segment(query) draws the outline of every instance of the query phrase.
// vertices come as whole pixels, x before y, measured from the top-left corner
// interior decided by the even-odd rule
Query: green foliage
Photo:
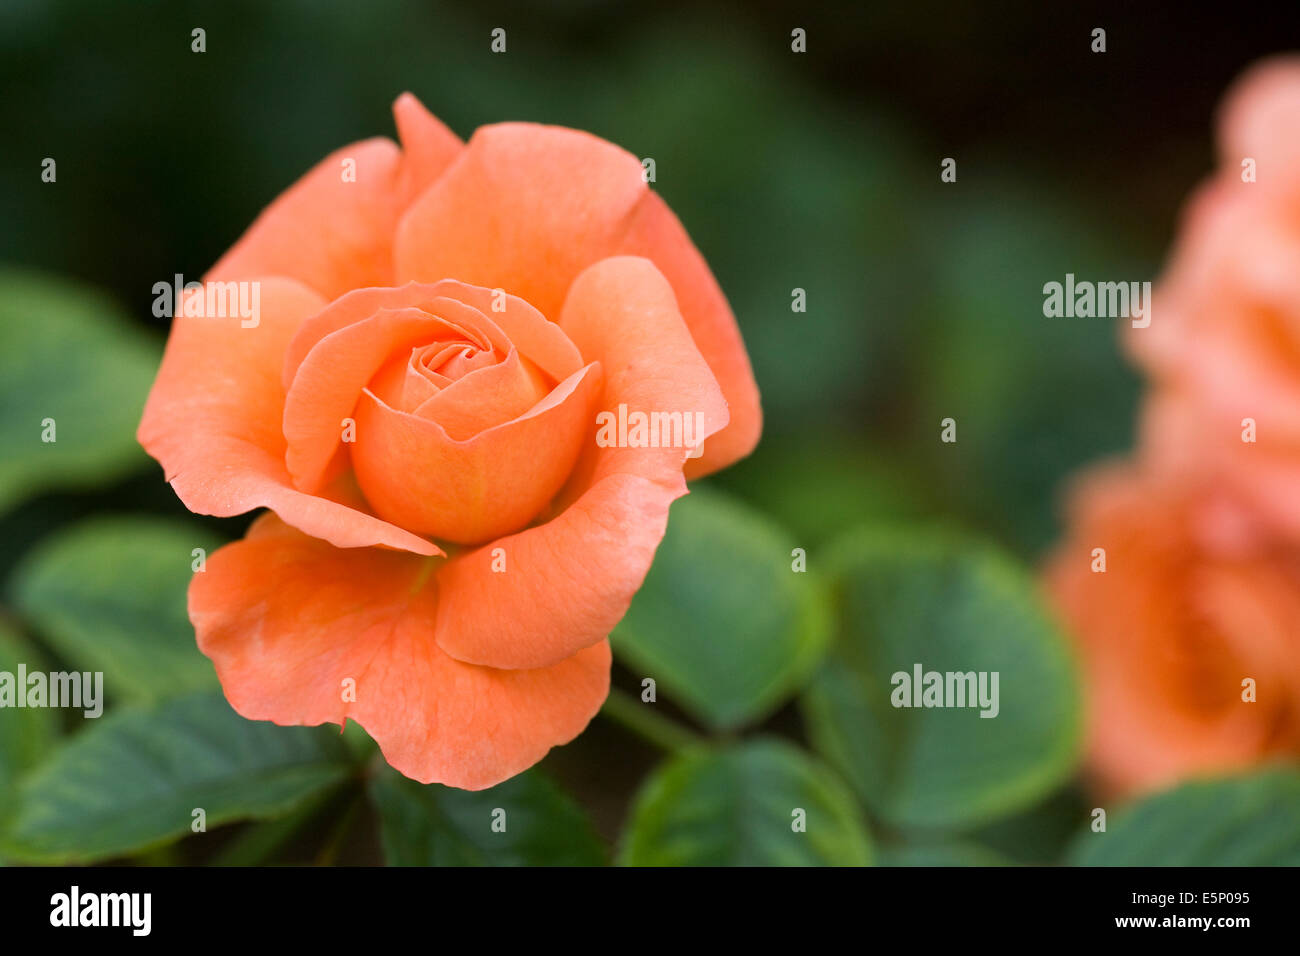
[[[937,843],[910,843],[890,844],[881,848],[878,865],[900,867],[979,867],[1008,865],[1009,861],[995,852],[979,844],[956,842]]]
[[[1061,784],[1074,769],[1080,742],[1080,706],[1075,671],[1063,637],[1042,606],[1031,579],[1009,560],[988,547],[943,532],[901,528],[859,532],[841,543],[833,559],[840,602],[838,640],[805,696],[805,711],[813,744],[845,775],[872,813],[890,825],[915,828],[946,828],[978,824],[1023,808]],[[926,671],[999,673],[999,712],[991,719],[972,707],[894,707],[894,673],[913,674],[917,663]]]
[[[1092,832],[1090,828],[1076,837],[1068,857],[1071,864],[1087,866],[1300,866],[1300,772],[1291,767],[1280,767],[1231,777],[1187,783],[1151,797],[1115,814],[1104,832]]]
[[[195,523],[139,517],[96,518],[58,532],[27,555],[10,583],[15,605],[76,670],[104,672],[110,694],[134,702],[148,702],[217,686],[212,665],[197,649],[186,609],[186,591],[193,572],[193,549],[202,548],[207,556],[220,544],[213,534]]]
[[[191,833],[196,808],[204,810],[208,829],[237,819],[277,816],[345,778],[351,766],[338,734],[322,728],[283,727],[242,718],[219,695],[201,694],[168,701],[150,708],[129,708],[101,718],[72,738],[19,784],[16,807],[0,832],[0,854],[31,862],[91,862],[156,847]]]
[[[667,532],[649,574],[612,639],[615,652],[640,675],[654,677],[660,689],[702,721],[715,728],[734,728],[765,716],[805,681],[824,649],[830,631],[824,593],[816,573],[792,571],[794,540],[756,511],[715,492],[699,489],[673,504]]]
[[[147,391],[157,368],[160,350],[155,340],[128,322],[119,309],[102,295],[70,281],[8,269],[0,270],[0,443],[0,513],[33,493],[64,487],[98,487],[147,461],[133,437]]]
[[[566,795],[537,771],[526,772],[485,791],[469,792],[435,784],[424,785],[387,770],[372,780],[370,791],[379,813],[383,849],[390,866],[446,866],[599,865],[605,862],[605,851],[582,811]]]
[[[38,763],[56,739],[57,729],[54,712],[45,708],[23,708],[0,712],[0,819],[4,816],[14,789],[21,775]],[[25,640],[0,622],[0,672],[16,674],[20,665],[25,665],[29,671],[43,670],[45,665],[40,656]]]
[[[1062,860],[1068,845],[1088,816],[1092,805],[1076,785],[1063,788],[1032,807],[995,820],[963,836],[982,847],[1014,863],[1036,865],[1054,865]]]
[[[829,769],[792,746],[767,738],[731,746],[687,752],[668,762],[649,778],[636,799],[620,862],[637,866],[719,865],[865,865],[871,862],[870,840],[849,791]]]

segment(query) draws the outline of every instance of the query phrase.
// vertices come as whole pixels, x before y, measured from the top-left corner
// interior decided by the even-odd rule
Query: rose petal
[[[1245,184],[1244,188],[1272,189],[1279,186],[1294,197],[1300,192],[1300,176],[1296,172],[1300,165],[1300,57],[1287,55],[1269,58],[1254,65],[1235,83],[1221,106],[1218,137],[1222,164],[1239,180],[1242,160],[1248,157],[1257,160],[1257,183]]]
[[[426,109],[413,94],[404,91],[393,104],[393,113],[402,149],[402,158],[398,174],[397,189],[399,208],[404,210],[446,170],[465,148],[462,141]]]
[[[512,349],[506,359],[495,365],[477,370],[449,384],[410,410],[413,415],[438,423],[452,440],[464,441],[491,427],[508,422],[523,415],[545,398],[553,384]]]
[[[279,371],[285,347],[304,318],[323,307],[320,297],[293,279],[263,278],[260,282],[260,314],[257,326],[244,328],[240,317],[186,317],[178,307],[158,376],[150,393],[137,434],[138,440],[162,466],[177,495],[192,512],[227,517],[262,507],[273,508],[287,523],[342,547],[384,545],[423,554],[441,553],[432,543],[330,498],[312,496],[294,489],[284,463],[285,443],[279,425],[284,399]]]
[[[482,431],[465,441],[454,441],[439,423],[389,408],[367,390],[357,406],[357,441],[351,452],[358,483],[375,511],[406,528],[456,542],[477,543],[518,530],[538,515],[563,486],[580,452],[599,387],[599,365],[593,364],[572,375],[523,416]]]
[[[656,193],[647,193],[632,219],[617,252],[651,259],[670,283],[693,338],[712,371],[729,405],[730,423],[710,440],[700,457],[687,462],[685,474],[689,480],[715,472],[747,456],[757,444],[763,427],[759,393],[745,346],[730,307],[710,269],[673,212]]]
[[[303,726],[354,719],[377,741],[390,765],[416,780],[475,790],[490,787],[536,764],[550,748],[575,738],[593,717],[608,693],[610,654],[607,643],[597,645],[549,668],[507,671],[471,666],[450,658],[428,639],[437,611],[437,592],[427,559],[374,549],[338,549],[289,529],[271,515],[259,520],[245,538],[210,555],[205,573],[195,575],[189,591],[189,609],[201,650],[213,660],[228,701],[245,718]]]
[[[693,477],[721,468],[753,450],[762,427],[757,389],[735,319],[706,264],[671,211],[646,187],[640,162],[624,150],[584,132],[524,123],[510,123],[479,128],[456,163],[410,208],[399,225],[394,250],[398,281],[435,279],[450,276],[481,286],[505,288],[523,297],[547,315],[556,315],[572,280],[587,267],[605,257],[625,253],[648,256],[663,271],[675,289],[684,318],[732,408],[732,423],[688,466]]]
[[[428,281],[449,277],[482,287],[500,287],[522,297],[546,315],[557,315],[571,280],[588,264],[608,254],[620,238],[625,221],[646,191],[639,162],[627,152],[588,133],[524,123],[508,123],[478,128],[458,161],[414,203],[399,226],[394,250],[399,281]]]
[[[689,436],[703,442],[704,453],[728,425],[730,411],[721,389],[677,307],[674,290],[649,259],[621,256],[605,259],[583,272],[574,282],[561,315],[560,326],[588,360],[600,361],[607,377],[601,409],[616,417],[621,404],[630,412],[678,414],[700,420]],[[597,447],[593,441],[588,450],[594,463],[594,481],[608,474],[631,473],[658,480],[677,489],[684,462],[693,461],[686,447],[650,448]]]
[[[285,398],[282,431],[287,442],[286,464],[298,488],[313,492],[321,483],[327,466],[344,438],[343,420],[353,416],[363,390],[393,355],[401,356],[412,348],[435,340],[460,341],[473,337],[486,344],[500,332],[485,334],[484,329],[489,323],[475,310],[444,298],[429,303],[425,308],[403,308],[381,309],[367,318],[333,332],[318,343],[301,363]]]
[[[436,636],[443,649],[461,660],[501,667],[543,667],[604,639],[625,613],[648,570],[665,529],[670,503],[687,491],[681,470],[688,449],[597,447],[594,420],[586,433],[589,442],[566,497],[569,506],[549,522],[457,556],[441,567],[439,580],[443,595]],[[725,426],[728,414],[722,395],[676,307],[671,287],[647,259],[619,257],[601,261],[578,277],[563,308],[561,325],[585,355],[600,359],[606,376],[599,407],[607,411],[625,403],[630,410],[700,412],[706,438]],[[504,555],[506,571],[493,570],[498,553]]]
[[[487,320],[484,329],[501,333],[506,341],[545,371],[557,382],[567,378],[584,365],[581,355],[556,324],[549,321],[525,301],[515,296],[473,286],[454,280],[445,280],[429,284],[411,283],[395,288],[369,288],[355,290],[340,298],[305,323],[286,351],[283,376],[287,388],[307,354],[324,338],[381,310],[427,305],[437,299],[450,299],[476,311]],[[473,321],[474,328],[484,323]]]
[[[490,319],[504,332],[523,357],[534,363],[557,382],[569,377],[584,365],[582,354],[556,324],[550,321],[526,300],[498,289],[489,289],[449,279],[436,284],[443,294],[474,307]]]

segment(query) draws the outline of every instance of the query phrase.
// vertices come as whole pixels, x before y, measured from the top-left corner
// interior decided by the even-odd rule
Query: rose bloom
[[[1103,467],[1081,477],[1069,498],[1069,534],[1049,563],[1047,582],[1081,648],[1087,682],[1091,766],[1102,789],[1124,795],[1162,787],[1192,775],[1246,767],[1275,755],[1300,753],[1300,381],[1300,59],[1269,60],[1245,74],[1225,100],[1219,123],[1220,171],[1192,198],[1167,268],[1156,286],[1149,327],[1124,329],[1125,343],[1153,385],[1143,409],[1137,462]],[[1106,549],[1106,573],[1092,571],[1094,548]],[[1255,702],[1243,701],[1244,679],[1255,680]]]
[[[189,510],[223,517],[267,507],[243,539],[214,553],[189,587],[189,617],[233,707],[245,717],[287,724],[357,721],[376,739],[390,765],[416,780],[483,789],[517,774],[581,732],[608,694],[608,637],[643,580],[686,479],[705,475],[749,453],[762,428],[757,389],[733,315],[706,264],[666,205],[646,187],[637,158],[584,132],[520,123],[483,127],[464,144],[407,93],[393,107],[401,145],[375,138],[333,153],[268,207],[204,280],[258,282],[260,313],[254,322],[205,314],[193,291],[178,304],[162,365],[145,409],[138,436]],[[691,445],[615,448],[597,440],[597,416],[620,408],[703,422]]]
[[[1126,330],[1125,344],[1154,384],[1153,398],[1144,414],[1143,457],[1161,470],[1172,472],[1194,467],[1233,489],[1267,517],[1271,527],[1300,541],[1300,320],[1300,58],[1267,60],[1247,73],[1226,96],[1219,123],[1220,170],[1190,201],[1168,266],[1155,289],[1150,327]],[[1250,169],[1252,160],[1255,182],[1242,181]]]
[[[1154,476],[1135,464],[1110,464],[1083,474],[1069,494],[1069,533],[1048,563],[1046,583],[1079,647],[1083,665],[1088,716],[1090,769],[1101,792],[1122,796],[1162,788],[1190,776],[1245,767],[1277,755],[1300,755],[1300,551],[1261,532],[1258,518],[1234,496],[1214,486],[1169,475]],[[1243,700],[1245,678],[1255,681],[1254,702]],[[1105,571],[1097,571],[1097,548],[1104,549]]]

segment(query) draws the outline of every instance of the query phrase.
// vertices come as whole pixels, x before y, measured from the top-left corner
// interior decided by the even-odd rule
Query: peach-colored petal
[[[619,474],[602,479],[553,520],[456,557],[440,568],[438,579],[443,598],[435,634],[438,644],[455,658],[471,661],[491,660],[501,667],[547,667],[587,647],[599,645],[627,611],[649,568],[667,525],[669,504],[686,492],[684,479],[676,492],[637,475]]]
[[[1240,386],[1247,401],[1257,366],[1271,375],[1300,376],[1300,218],[1291,223],[1275,215],[1277,203],[1271,196],[1228,174],[1201,186],[1186,207],[1170,263],[1157,286],[1150,327],[1125,329],[1125,342],[1143,367],[1162,381],[1191,374],[1208,382],[1213,375],[1239,377],[1237,384],[1223,380],[1229,391]],[[1231,360],[1220,359],[1225,350],[1232,352]]]
[[[303,323],[287,346],[283,357],[282,378],[286,391],[291,386],[304,359],[322,341],[329,336],[371,317],[380,311],[419,307],[440,296],[435,285],[410,283],[400,287],[382,286],[353,289],[330,303]]]
[[[473,790],[487,788],[532,766],[552,747],[572,740],[597,712],[608,691],[610,655],[607,643],[597,644],[551,667],[528,670],[498,670],[465,664],[445,655],[429,637],[438,611],[437,587],[430,573],[432,560],[375,549],[338,549],[289,529],[271,515],[258,521],[245,539],[222,548],[209,558],[206,572],[193,576],[188,605],[201,650],[212,659],[229,702],[244,717],[291,725],[310,725],[354,719],[371,734],[392,766],[413,779]]]
[[[1242,160],[1248,157],[1257,162],[1257,185],[1269,190],[1279,186],[1293,197],[1300,193],[1300,121],[1300,57],[1288,55],[1270,58],[1251,67],[1233,86],[1221,107],[1219,127],[1220,155],[1224,166],[1235,172],[1240,172]]]
[[[499,289],[486,288],[448,279],[436,284],[442,293],[475,308],[501,328],[523,357],[536,364],[557,382],[569,377],[583,366],[583,357],[569,338],[530,303],[524,299]]]
[[[521,299],[453,281],[429,284],[411,283],[401,287],[361,289],[341,297],[304,323],[286,350],[282,373],[288,389],[283,426],[287,442],[287,465],[298,487],[309,492],[318,488],[343,438],[343,420],[352,417],[363,388],[370,383],[374,396],[394,408],[403,408],[409,385],[410,350],[435,343],[452,346],[473,345],[474,358],[452,357],[442,369],[447,375],[429,372],[430,393],[452,384],[452,378],[508,360],[512,349],[551,375],[568,372],[554,382],[571,378],[583,367],[579,351],[561,329]],[[481,418],[511,418],[504,405],[481,409]],[[452,424],[465,425],[463,413]]]
[[[417,416],[438,423],[454,441],[465,441],[487,429],[510,421],[523,415],[546,397],[552,384],[530,363],[520,358],[517,350],[511,349],[506,358],[497,364],[476,370],[448,384],[431,396],[407,409]]]
[[[588,360],[600,360],[607,376],[601,409],[617,417],[620,404],[632,412],[679,414],[693,423],[689,437],[703,442],[704,453],[728,425],[730,411],[722,391],[679,311],[673,289],[649,259],[619,255],[587,268],[574,282],[561,314],[560,326]],[[613,473],[636,473],[676,487],[684,464],[699,447],[637,448],[597,447],[594,441],[587,450],[594,461],[594,480]]]
[[[535,305],[544,315],[557,316],[570,282],[586,266],[609,253],[619,240],[625,221],[646,191],[639,162],[627,152],[588,133],[525,123],[507,123],[478,128],[458,161],[413,205],[399,226],[395,248],[396,268],[401,281],[429,281],[449,277],[482,287],[505,289]]]
[[[748,455],[757,444],[762,428],[760,397],[745,346],[730,307],[711,271],[677,218],[657,194],[647,193],[628,225],[627,232],[617,252],[650,258],[672,285],[681,312],[696,343],[714,375],[729,405],[730,423],[710,440],[701,457],[688,461],[685,474],[689,480],[715,472]]]
[[[509,123],[479,128],[458,160],[410,209],[399,225],[394,251],[398,281],[429,280],[450,276],[481,286],[505,288],[523,297],[547,315],[556,315],[571,282],[582,270],[603,258],[622,253],[645,255],[657,264],[675,288],[683,317],[732,406],[732,422],[687,470],[693,476],[716,470],[749,453],[762,430],[758,392],[733,314],[704,261],[671,211],[647,188],[639,160],[615,146],[584,132],[524,123]]]
[[[298,488],[313,492],[321,483],[327,467],[344,437],[344,420],[353,417],[363,389],[392,356],[433,341],[462,342],[468,340],[491,349],[490,335],[483,334],[482,328],[488,324],[474,309],[442,298],[429,304],[426,309],[414,308],[381,309],[367,318],[329,334],[304,358],[289,388],[284,407],[283,433],[287,442],[286,463]]]
[[[605,638],[626,611],[649,568],[664,531],[671,502],[686,491],[682,470],[688,449],[597,447],[594,420],[587,431],[588,444],[564,500],[569,505],[551,521],[455,557],[439,570],[443,598],[436,635],[443,649],[461,660],[503,667],[546,666]],[[671,287],[648,260],[617,256],[590,267],[573,283],[560,323],[585,356],[599,359],[605,371],[604,393],[597,407],[609,411],[624,403],[630,411],[700,413],[704,442],[727,423],[727,410],[721,392],[677,310]]]
[[[410,530],[461,543],[479,543],[517,530],[536,517],[563,486],[580,452],[599,387],[600,367],[595,363],[572,375],[523,416],[487,429],[464,441],[453,440],[439,423],[385,406],[367,389],[357,407],[357,440],[351,451],[357,481],[376,513]]]
[[[384,138],[370,139],[333,152],[267,207],[245,233],[208,274],[207,279],[247,279],[262,275],[280,275],[296,278],[329,300],[357,288],[393,284],[392,244],[396,223],[413,198],[424,191],[454,160],[464,148],[458,139],[406,93],[393,106],[406,151]]]
[[[402,149],[402,157],[396,185],[399,209],[404,210],[446,170],[465,148],[462,141],[426,109],[413,94],[404,91],[393,104],[394,119]]]
[[[136,438],[160,464],[178,496],[193,512],[227,517],[262,507],[273,508],[287,523],[342,547],[384,545],[423,554],[442,553],[428,541],[330,498],[311,496],[294,489],[284,464],[285,442],[279,426],[284,396],[279,374],[284,349],[304,318],[323,307],[320,297],[292,278],[262,278],[260,282],[260,314],[256,326],[244,328],[240,317],[188,317],[178,308],[159,373],[147,402]]]
[[[580,353],[557,326],[549,321],[527,302],[515,296],[469,285],[455,280],[444,280],[428,284],[411,282],[400,287],[357,289],[339,298],[303,325],[286,350],[283,373],[286,389],[306,355],[324,338],[381,310],[424,306],[436,300],[451,299],[477,311],[488,321],[470,320],[471,326],[499,332],[527,358],[548,373],[557,382],[567,378],[584,365]]]

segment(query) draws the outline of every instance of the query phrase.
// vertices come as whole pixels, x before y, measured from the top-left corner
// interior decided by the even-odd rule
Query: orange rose
[[[402,145],[373,139],[333,153],[269,207],[205,278],[207,283],[256,283],[256,319],[202,314],[201,289],[183,296],[138,435],[188,508],[221,517],[267,507],[244,540],[218,550],[190,586],[189,607],[200,648],[212,659],[230,704],[247,717],[291,724],[356,721],[369,730],[394,768],[418,780],[479,790],[519,773],[582,730],[608,694],[608,636],[643,580],[686,477],[705,475],[749,453],[762,427],[757,391],[736,323],[711,273],[671,211],[646,187],[637,158],[582,131],[515,123],[484,127],[464,145],[407,93],[393,107]],[[651,448],[598,440],[598,415],[660,415],[672,440]]]
[[[1085,475],[1070,497],[1070,533],[1048,564],[1047,584],[1082,650],[1088,706],[1090,763],[1102,789],[1123,795],[1160,788],[1193,774],[1249,766],[1273,754],[1300,754],[1300,555],[1262,535],[1257,519],[1232,497],[1204,485],[1163,476],[1157,482],[1133,466],[1110,465]],[[1243,699],[1247,677],[1255,681],[1253,703]]]
[[[1268,61],[1249,71],[1226,98],[1220,124],[1221,171],[1196,194],[1187,211],[1168,268],[1156,287],[1150,327],[1126,331],[1126,343],[1155,386],[1155,397],[1146,411],[1142,439],[1144,457],[1152,467],[1174,473],[1192,467],[1235,489],[1279,529],[1300,541],[1300,360],[1300,58]]]
[[[1157,285],[1148,328],[1125,328],[1125,342],[1155,385],[1145,404],[1137,465],[1104,467],[1085,477],[1071,497],[1069,535],[1049,564],[1048,582],[1083,650],[1090,699],[1091,764],[1104,788],[1123,794],[1162,787],[1192,774],[1249,766],[1274,754],[1300,754],[1300,498],[1300,226],[1300,60],[1285,59],[1262,63],[1247,74],[1227,97],[1220,124],[1221,172],[1201,189],[1190,205],[1167,270]],[[1105,573],[1096,570],[1095,548],[1105,551]]]

